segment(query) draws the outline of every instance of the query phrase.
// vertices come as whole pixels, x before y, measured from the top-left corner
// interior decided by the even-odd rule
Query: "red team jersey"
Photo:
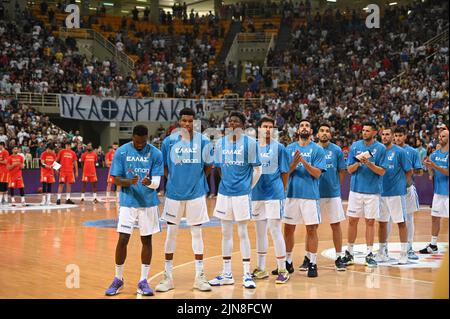
[[[106,153],[105,160],[110,162],[109,167],[108,174],[107,183],[114,183],[114,177],[110,176],[111,164],[113,160],[115,152],[115,150],[110,150],[107,154]]]
[[[0,183],[8,183],[8,171],[6,167],[6,164],[0,164]],[[9,152],[5,149],[4,150],[0,152],[0,161],[7,160],[9,156]]]
[[[54,172],[53,168],[43,167],[41,167],[41,183],[54,183],[55,181]],[[55,153],[53,152],[44,151],[39,159],[49,166],[52,166],[55,161],[56,161],[57,157]]]
[[[20,165],[17,165],[12,168],[8,173],[9,173],[9,187],[12,188],[23,188],[24,186],[22,176],[22,169]],[[23,164],[24,162],[24,158],[20,155],[12,155],[8,157],[7,161],[7,165],[18,164],[16,163]]]
[[[61,164],[59,180],[60,183],[68,183],[73,184],[75,181],[73,167],[74,167],[73,163],[77,161],[77,157],[75,152],[71,150],[68,150],[64,149],[60,151],[59,152],[57,156],[57,161]]]
[[[97,153],[93,152],[87,152],[83,153],[81,157],[81,161],[84,163],[83,168],[83,174],[82,181],[85,182],[89,181],[90,182],[95,182],[97,181],[96,170],[96,164],[98,160],[98,156]]]

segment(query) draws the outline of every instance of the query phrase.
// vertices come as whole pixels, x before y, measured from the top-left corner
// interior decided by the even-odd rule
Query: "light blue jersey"
[[[320,198],[332,198],[341,196],[340,183],[340,177],[339,172],[346,169],[346,165],[343,153],[340,147],[333,143],[329,143],[325,149],[324,147],[326,162],[326,172],[322,172],[319,182]]]
[[[361,165],[351,176],[350,190],[354,192],[370,194],[380,194],[382,191],[382,176],[375,173],[363,163]],[[352,144],[349,153],[347,163],[348,166],[357,162],[356,156],[369,150],[372,156],[369,160],[376,165],[385,169],[387,168],[386,155],[386,150],[383,144],[375,140],[371,145],[366,145],[362,139]]]
[[[180,201],[194,199],[205,195],[209,190],[204,172],[205,162],[203,155],[208,152],[208,148],[209,141],[206,137],[199,133],[195,132],[192,140],[188,141],[182,140],[181,135],[177,132],[165,138],[162,144],[161,149],[163,156],[164,164],[168,169],[168,176],[165,196],[171,199]]]
[[[438,171],[439,170],[433,169],[434,177],[434,194],[444,195],[449,196],[449,176],[447,176]],[[449,168],[449,152],[443,152],[439,149],[434,152],[430,155],[430,160],[440,167],[447,169]]]
[[[289,180],[287,198],[317,199],[320,199],[319,180],[311,176],[301,162],[290,175]],[[287,151],[291,162],[292,162],[296,151],[299,150],[303,158],[312,166],[322,170],[322,172],[326,171],[326,162],[324,149],[312,141],[308,145],[301,147],[297,141],[287,146]]]
[[[383,183],[383,187],[382,191],[381,196],[385,197],[390,196],[397,196],[406,195],[407,191],[406,172],[412,169],[412,165],[407,153],[405,149],[397,145],[393,145],[390,149],[386,151],[387,168],[385,173],[382,178]]]
[[[403,148],[407,153],[408,157],[411,162],[412,168],[416,170],[420,170],[424,168],[423,167],[418,150],[406,144],[405,144]],[[410,181],[407,181],[407,185],[409,186],[413,184],[414,182],[414,173],[411,177]]]
[[[281,176],[281,173],[289,173],[289,156],[284,146],[276,141],[271,141],[271,143],[261,147],[259,147],[259,153],[262,166],[262,174],[256,185],[253,189],[251,199],[255,201],[264,200],[277,200],[285,198],[285,194],[284,187]]]
[[[259,155],[259,148],[256,141],[252,138],[242,134],[236,142],[231,142],[229,136],[223,137],[217,141],[214,151],[214,165],[221,169],[221,181],[217,192],[226,196],[239,196],[251,194],[251,187],[253,171],[253,166],[261,166]]]
[[[110,175],[130,179],[137,175],[140,178],[137,184],[127,187],[121,187],[119,200],[122,207],[144,208],[158,206],[159,202],[156,191],[141,184],[141,182],[147,175],[150,179],[153,176],[164,176],[164,171],[163,160],[161,151],[149,143],[140,151],[135,149],[132,142],[123,145],[116,150],[111,167]]]

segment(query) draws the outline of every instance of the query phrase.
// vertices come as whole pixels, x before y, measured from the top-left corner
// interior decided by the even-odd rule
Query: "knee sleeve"
[[[165,253],[169,254],[174,253],[176,246],[176,237],[178,225],[172,225],[168,224],[167,229],[167,234],[165,244]]]
[[[192,226],[191,229],[192,242],[192,246],[194,254],[198,255],[202,255],[203,253],[204,246],[203,243],[202,234],[202,230],[201,226]]]
[[[247,225],[247,221],[242,221],[244,222],[238,222],[238,233],[240,241],[240,247],[241,255],[243,259],[249,259],[250,257],[250,242],[248,234]]]
[[[281,226],[281,220],[275,219],[272,219],[268,220],[268,225],[274,245],[275,253],[276,257],[281,257],[286,256],[286,247],[284,238],[282,233]]]
[[[20,196],[23,197],[25,196],[24,188],[20,188]]]
[[[257,238],[256,243],[256,247],[257,253],[267,253],[268,246],[267,225],[267,220],[259,220],[257,221],[256,222],[256,234]]]
[[[222,255],[226,257],[231,257],[233,246],[233,225],[231,221],[223,221],[221,222],[222,226]]]

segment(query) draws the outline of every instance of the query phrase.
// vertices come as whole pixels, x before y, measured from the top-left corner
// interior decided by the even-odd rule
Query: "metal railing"
[[[255,43],[269,43],[273,40],[274,35],[270,33],[261,32],[257,32],[255,33],[238,33],[237,36],[237,42],[240,43],[247,43],[251,42]]]
[[[59,103],[58,99],[57,94],[53,93],[43,94],[39,93],[27,92],[17,93],[16,92],[15,97],[20,103],[26,104],[37,109],[43,113],[59,113]]]
[[[437,44],[440,44],[446,41],[449,41],[449,34],[448,25],[445,27],[448,29],[443,32],[437,35],[431,39],[425,42],[422,46],[424,46],[427,48],[431,46],[433,46]],[[409,72],[403,71],[397,75],[390,80],[390,84],[396,81],[401,80]],[[439,52],[437,51],[427,56],[422,60],[420,61],[427,61],[436,54]]]
[[[110,53],[115,60],[121,63],[126,66],[129,71],[133,71],[135,67],[134,61],[125,53],[117,49],[118,48],[100,33],[92,29],[81,28],[79,29],[69,29],[61,26],[60,31],[60,36],[63,37],[71,36],[72,37],[82,39],[91,39],[101,46]]]

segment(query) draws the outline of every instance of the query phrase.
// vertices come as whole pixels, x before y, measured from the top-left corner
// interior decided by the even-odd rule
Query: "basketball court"
[[[0,273],[0,298],[105,298],[104,293],[114,276],[114,255],[118,235],[116,231],[117,208],[114,197],[100,196],[100,203],[94,205],[89,197],[81,204],[79,194],[72,197],[77,205],[39,206],[40,196],[27,196],[28,206],[4,207],[0,208],[0,262],[2,266]],[[419,260],[404,266],[396,265],[399,252],[398,233],[394,224],[390,240],[390,261],[379,265],[375,270],[363,266],[363,257],[366,250],[364,236],[364,222],[360,221],[355,249],[355,265],[348,267],[346,272],[337,272],[334,268],[334,251],[331,228],[325,219],[319,228],[318,278],[308,278],[305,272],[299,272],[298,267],[303,260],[305,232],[304,226],[297,226],[296,243],[293,254],[295,271],[286,285],[275,285],[275,276],[257,282],[257,289],[244,289],[241,284],[242,266],[239,249],[239,241],[235,227],[232,267],[236,282],[233,286],[213,287],[212,292],[202,292],[192,289],[194,278],[194,265],[190,231],[183,222],[178,232],[173,272],[175,289],[165,293],[156,292],[154,297],[143,297],[136,294],[136,286],[139,280],[141,244],[137,228],[130,239],[124,273],[125,287],[120,294],[111,298],[151,298],[184,299],[206,298],[225,299],[231,298],[242,299],[272,299],[335,298],[340,299],[367,298],[374,299],[433,298],[433,282],[444,253],[448,245],[448,219],[443,218],[439,240],[439,253],[434,255],[419,255]],[[222,270],[220,221],[212,218],[203,230],[206,276],[210,280]],[[153,254],[149,278],[150,287],[154,288],[162,278],[164,270],[164,244],[167,226],[161,221],[162,232],[153,236]],[[414,250],[419,250],[429,242],[431,228],[430,207],[422,206],[415,219],[416,231]],[[255,234],[255,222],[248,222],[252,251],[252,268],[256,267]],[[269,271],[277,267],[270,238],[266,265]],[[347,222],[343,222],[343,244],[347,243]],[[208,199],[208,209],[211,217],[215,199]]]

